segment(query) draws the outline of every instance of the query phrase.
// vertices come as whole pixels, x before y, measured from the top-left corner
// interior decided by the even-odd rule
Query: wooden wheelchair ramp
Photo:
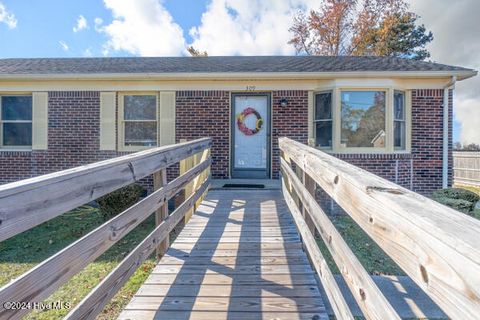
[[[155,268],[152,273],[120,315],[119,319],[167,319],[171,320],[188,319],[215,320],[219,319],[240,320],[257,319],[328,319],[315,276],[304,252],[294,222],[280,190],[217,190],[209,192],[190,220]]]

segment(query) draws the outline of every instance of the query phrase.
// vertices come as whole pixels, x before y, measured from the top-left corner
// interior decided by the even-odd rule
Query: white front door
[[[233,147],[232,154],[232,178],[269,178],[270,156],[269,129],[270,123],[270,96],[267,94],[234,94],[232,104],[232,143]]]

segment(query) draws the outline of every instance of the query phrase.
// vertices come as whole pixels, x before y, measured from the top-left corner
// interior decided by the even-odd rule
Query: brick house
[[[319,148],[340,158],[415,191],[427,194],[434,190],[452,184],[452,93],[455,82],[475,76],[476,71],[459,67],[403,59],[379,57],[227,57],[8,59],[0,60],[0,184],[106,159],[155,146],[208,136],[213,138],[212,157],[212,174],[214,178],[278,178],[279,170],[278,137],[286,136]]]

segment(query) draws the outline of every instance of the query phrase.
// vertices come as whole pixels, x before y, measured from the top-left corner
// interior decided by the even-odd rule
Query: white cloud
[[[75,33],[85,29],[88,28],[88,23],[86,19],[83,15],[79,15],[77,19],[76,27],[75,25],[73,28],[73,32],[75,32]]]
[[[0,2],[0,23],[5,23],[9,29],[13,29],[16,28],[17,24],[17,20],[14,14],[8,11],[4,5]]]
[[[100,32],[101,30],[102,25],[103,23],[103,19],[102,19],[98,17],[97,16],[94,20],[95,31]]]
[[[462,142],[467,144],[472,143],[480,144],[480,99],[476,98],[462,98],[457,100],[455,106],[455,119],[460,122],[462,126],[460,138]]]
[[[61,46],[64,51],[68,51],[69,50],[69,46],[66,42],[62,41],[59,41],[60,46]]]
[[[134,54],[144,56],[160,56],[179,55],[185,52],[186,45],[183,35],[183,30],[173,19],[171,15],[164,7],[159,0],[104,0],[105,7],[112,11],[113,21],[109,24],[102,26],[98,23],[97,28],[102,33],[106,34],[109,39],[104,46],[103,54],[108,55],[110,51],[124,51]]]
[[[288,30],[292,23],[292,18],[298,9],[318,9],[321,2],[316,0],[210,0],[206,10],[202,15],[201,24],[188,31],[193,39],[192,45],[200,51],[206,50],[210,55],[294,55],[294,48],[286,42],[292,37]],[[105,7],[112,12],[113,22],[105,24],[101,18],[95,18],[95,30],[106,35],[108,39],[103,48],[103,54],[107,55],[112,51],[124,51],[135,55],[150,56],[181,55],[186,54],[185,49],[187,45],[181,28],[162,4],[162,0],[104,0]],[[453,6],[450,0],[407,0],[411,2],[413,11],[422,16],[421,22],[434,32],[435,39],[429,47],[433,60],[443,63],[464,66],[480,70],[480,42],[478,38],[480,31],[477,15],[480,10],[480,0],[457,0]],[[464,142],[480,142],[480,130],[474,130],[480,126],[473,121],[480,118],[480,77],[457,83],[455,95],[455,116],[462,126],[460,139]]]
[[[83,56],[87,57],[91,57],[93,56],[92,49],[91,47],[88,48],[83,51]]]
[[[267,55],[271,54],[290,55],[295,53],[294,49],[288,42],[292,36],[288,30],[291,26],[293,17],[299,8],[318,9],[320,2],[313,0],[287,0],[283,1],[273,0],[212,0],[208,6],[207,11],[203,13],[200,26],[191,29],[190,34],[194,40],[193,46],[202,51],[206,50],[211,55]]]
[[[434,41],[428,46],[432,55],[432,59],[441,63],[457,65],[480,70],[480,43],[479,39],[480,31],[480,24],[478,20],[478,12],[480,12],[480,0],[458,0],[453,3],[449,0],[412,0],[412,10],[422,17],[421,22],[434,33]],[[457,83],[454,98],[454,109],[455,119],[461,124],[460,141],[464,143],[480,143],[480,76]]]

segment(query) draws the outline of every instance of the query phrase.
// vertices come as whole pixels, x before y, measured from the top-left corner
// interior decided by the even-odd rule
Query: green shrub
[[[459,188],[448,188],[444,189],[441,189],[434,192],[432,197],[436,198],[441,197],[464,200],[470,202],[475,203],[480,200],[480,196],[473,192],[465,189]]]
[[[473,217],[474,217],[480,220],[480,209],[474,209],[473,213]]]
[[[134,184],[121,188],[98,199],[97,200],[101,213],[104,219],[107,220],[112,217],[123,211],[135,203],[139,201],[140,197],[145,193],[145,189],[141,186],[137,184]]]
[[[454,209],[468,214],[472,214],[475,204],[472,202],[461,199],[455,199],[442,196],[434,195],[432,199],[440,203],[450,207]]]

